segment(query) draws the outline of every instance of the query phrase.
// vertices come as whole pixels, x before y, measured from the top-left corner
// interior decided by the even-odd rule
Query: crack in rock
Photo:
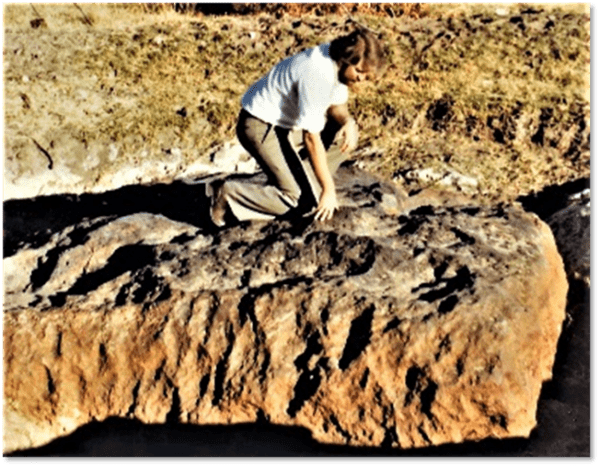
[[[316,330],[308,336],[305,351],[294,360],[295,367],[300,371],[300,375],[294,389],[294,395],[288,405],[287,412],[289,416],[293,418],[302,407],[317,391],[321,383],[321,371],[327,368],[328,362],[328,358],[320,358],[314,368],[309,369],[309,362],[313,356],[317,356],[321,354],[323,350],[320,333]]]
[[[341,370],[346,370],[355,359],[363,352],[370,342],[372,333],[371,328],[372,323],[375,310],[375,305],[371,305],[365,309],[360,316],[354,319],[351,324],[349,333],[343,353],[338,365]]]
[[[214,384],[212,406],[218,406],[224,396],[225,390],[225,381],[228,363],[231,354],[234,346],[236,337],[233,331],[233,327],[230,324],[226,332],[226,338],[228,342],[228,345],[222,357],[217,364],[214,377]]]

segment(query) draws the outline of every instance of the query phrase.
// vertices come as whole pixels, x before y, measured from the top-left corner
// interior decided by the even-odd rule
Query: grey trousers
[[[322,189],[315,175],[306,149],[303,144],[302,131],[285,129],[266,123],[242,109],[237,126],[237,135],[242,145],[256,160],[267,177],[267,185],[261,185],[247,181],[231,180],[224,183],[222,190],[222,194],[231,212],[239,221],[254,220],[267,220],[290,213],[304,214],[317,206]],[[329,119],[321,135],[327,154],[328,165],[332,175],[346,158],[335,138],[340,128],[339,124]]]

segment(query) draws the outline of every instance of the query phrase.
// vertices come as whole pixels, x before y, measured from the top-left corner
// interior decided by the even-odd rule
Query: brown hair
[[[379,39],[375,34],[368,30],[363,28],[359,28],[349,34],[338,38],[332,41],[330,48],[330,57],[340,64],[357,65],[363,58],[367,67],[374,73],[380,72],[385,67],[385,55],[383,47]]]

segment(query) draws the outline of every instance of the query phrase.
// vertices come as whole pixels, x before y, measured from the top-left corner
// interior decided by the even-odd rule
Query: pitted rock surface
[[[344,167],[337,181],[342,206],[332,222],[322,224],[307,218],[241,224],[217,233],[154,213],[97,217],[66,228],[43,244],[22,248],[5,259],[4,346],[4,452],[42,445],[92,421],[118,416],[148,423],[232,424],[266,420],[272,424],[304,426],[322,443],[409,448],[490,438],[527,437],[536,425],[536,410],[542,382],[551,378],[556,346],[565,314],[567,281],[550,229],[535,216],[511,206],[484,207],[411,197],[360,171]]]
[[[565,264],[565,268],[569,279],[580,280],[590,288],[590,225],[591,205],[590,188],[570,196],[568,206],[551,215],[547,221],[555,236],[557,246]]]

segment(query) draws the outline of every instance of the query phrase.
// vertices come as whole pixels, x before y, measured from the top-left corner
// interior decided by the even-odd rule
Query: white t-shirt
[[[341,105],[348,101],[348,87],[339,81],[336,63],[329,56],[329,42],[304,51],[284,60],[272,68],[269,73],[251,86],[242,99],[242,107],[252,115],[268,123],[288,129],[303,129],[313,133],[319,133],[325,126],[327,109],[332,105]]]

